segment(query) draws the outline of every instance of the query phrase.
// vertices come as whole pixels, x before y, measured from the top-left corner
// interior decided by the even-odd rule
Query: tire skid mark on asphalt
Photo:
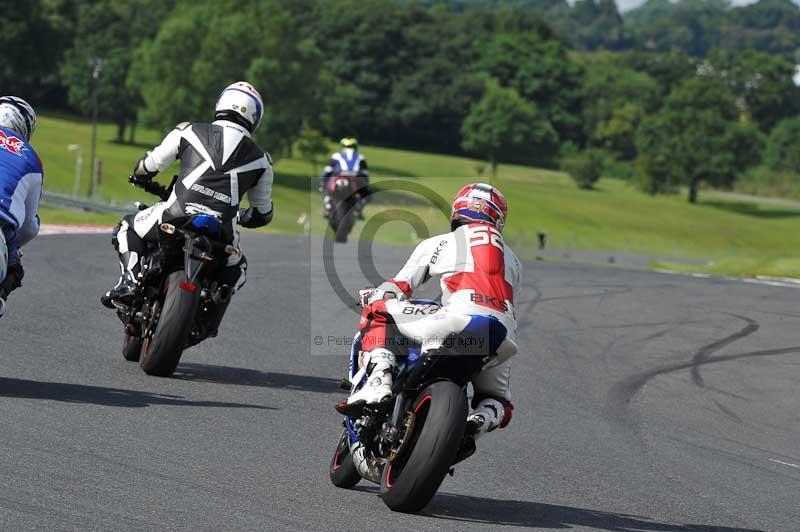
[[[631,292],[634,288],[628,287],[615,290],[603,290],[599,292],[595,292],[584,294],[578,294],[561,296],[557,296],[546,298],[539,299],[539,303],[542,303],[555,301],[577,299],[598,297],[602,300],[609,296],[619,295]]]
[[[727,407],[715,399],[712,399],[712,401],[716,406],[720,412],[721,412],[731,419],[740,424],[744,424],[744,420],[731,409]]]
[[[752,334],[759,330],[760,326],[756,321],[745,316],[728,313],[724,313],[730,316],[746,322],[746,326],[737,332],[723,338],[705,346],[696,352],[692,359],[693,365],[691,371],[692,379],[695,385],[699,387],[704,387],[704,380],[700,372],[701,363],[706,360],[714,353],[731,344]]]
[[[533,324],[534,320],[533,315],[534,308],[542,301],[542,292],[537,283],[537,279],[533,278],[527,283],[523,283],[523,290],[531,290],[534,292],[534,296],[530,301],[521,302],[521,305],[525,305],[525,310],[521,313],[522,317],[518,322],[518,329],[520,330],[524,329]]]
[[[673,364],[632,375],[616,383],[609,391],[606,404],[606,411],[612,417],[629,425],[634,421],[629,418],[628,406],[637,393],[653,378],[702,365],[733,361],[746,358],[769,356],[778,356],[787,354],[800,353],[800,346],[755,351],[707,358],[702,360]]]

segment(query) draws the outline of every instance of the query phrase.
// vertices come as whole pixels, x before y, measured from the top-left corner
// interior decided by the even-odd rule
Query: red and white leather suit
[[[510,420],[511,398],[509,383],[510,365],[508,359],[517,351],[515,305],[521,274],[521,264],[509,246],[505,243],[501,232],[491,224],[471,223],[457,228],[452,232],[428,238],[417,246],[405,265],[396,275],[379,286],[372,296],[361,317],[362,348],[366,359],[373,353],[391,349],[388,326],[392,325],[405,336],[422,342],[423,352],[439,347],[449,334],[461,332],[475,315],[496,317],[506,328],[509,333],[497,351],[503,363],[485,368],[473,381],[476,397],[489,397],[499,400],[505,409],[499,422],[502,427]],[[406,301],[417,288],[434,276],[439,278],[442,292],[442,309],[415,305]],[[395,293],[395,298],[387,297],[387,293]]]

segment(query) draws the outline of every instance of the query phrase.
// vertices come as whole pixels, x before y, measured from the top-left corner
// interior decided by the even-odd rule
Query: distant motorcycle
[[[325,213],[336,242],[342,243],[347,242],[348,236],[355,224],[358,205],[361,199],[359,192],[358,178],[354,173],[344,172],[330,178],[327,183],[327,188],[324,192],[324,203]]]
[[[142,260],[141,290],[130,305],[114,302],[118,316],[125,326],[125,332],[122,352],[126,360],[138,362],[146,374],[165,377],[172,375],[178,364],[184,350],[201,342],[217,330],[209,327],[229,303],[232,293],[231,288],[215,281],[215,273],[224,267],[230,255],[237,255],[240,251],[222,240],[222,222],[220,218],[209,213],[197,212],[160,224],[158,242],[149,244],[148,252]],[[169,191],[144,189],[165,197]]]
[[[420,345],[398,335],[396,345],[401,346],[394,378],[392,401],[367,408],[361,417],[343,419],[343,428],[329,470],[330,479],[335,486],[348,489],[356,485],[362,478],[380,485],[383,502],[394,511],[417,512],[426,506],[455,464],[464,460],[475,452],[475,440],[465,434],[468,405],[466,385],[487,364],[500,361],[495,353],[476,353],[460,347],[470,342],[459,342],[456,334],[443,347],[421,355]],[[505,328],[498,320],[488,317],[475,317],[464,334],[505,337]],[[349,381],[353,392],[366,382],[365,369],[359,370],[357,358],[361,348],[360,335],[356,334],[351,351]],[[421,312],[434,313],[441,307],[436,301],[411,300]]]

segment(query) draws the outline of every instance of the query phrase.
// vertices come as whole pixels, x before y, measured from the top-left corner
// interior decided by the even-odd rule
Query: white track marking
[[[759,276],[755,278],[743,278],[728,276],[718,276],[702,273],[682,272],[665,269],[653,269],[654,272],[663,274],[699,278],[713,278],[731,281],[770,286],[796,288],[800,288],[800,280],[788,278],[776,278],[764,276]]]
[[[43,224],[40,228],[39,235],[60,235],[97,234],[111,233],[114,227],[108,226],[80,225],[67,225]]]
[[[779,464],[791,467],[800,469],[800,465],[795,464],[778,460],[774,459],[769,459],[769,461]]]

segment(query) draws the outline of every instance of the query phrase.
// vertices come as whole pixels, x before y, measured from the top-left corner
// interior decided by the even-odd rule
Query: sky
[[[644,3],[647,0],[616,0],[618,7],[621,11],[624,11],[632,9]],[[743,5],[753,3],[757,0],[732,0],[732,4],[737,5]]]

